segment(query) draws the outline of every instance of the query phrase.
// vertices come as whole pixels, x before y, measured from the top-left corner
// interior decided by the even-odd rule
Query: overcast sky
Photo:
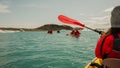
[[[114,6],[120,5],[120,0],[0,0],[0,27],[20,27],[33,28],[41,26],[45,24],[64,24],[57,19],[58,15],[65,15],[69,17],[77,20],[83,23],[88,26],[93,27],[94,27],[98,26],[103,27],[109,24],[110,23],[109,19],[110,17],[110,13]],[[104,24],[104,26],[101,25]]]

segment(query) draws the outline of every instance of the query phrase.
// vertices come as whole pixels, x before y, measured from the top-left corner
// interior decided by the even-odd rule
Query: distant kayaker
[[[79,34],[81,33],[77,30],[76,29],[74,35],[77,36],[81,35]]]
[[[95,52],[95,56],[98,58],[100,58],[104,60],[105,59],[111,58],[115,58],[120,59],[120,6],[117,6],[112,10],[111,15],[111,27],[107,32],[103,32],[101,37],[98,39],[98,41],[96,45]],[[120,68],[120,65],[119,66]]]
[[[58,33],[60,33],[59,29],[57,32]]]
[[[70,34],[73,35],[74,35],[75,31],[76,30],[72,30]]]
[[[79,37],[80,36],[80,32],[77,30],[72,30],[70,34],[72,35],[70,36],[74,36],[77,37],[75,36]]]
[[[54,32],[52,30],[47,30],[49,31],[46,33],[51,34]]]

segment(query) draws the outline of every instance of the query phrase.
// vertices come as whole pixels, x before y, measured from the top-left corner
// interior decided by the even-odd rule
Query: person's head
[[[111,30],[110,28],[111,33],[110,31],[111,34],[120,33],[120,6],[117,6],[112,10],[111,15]]]
[[[117,6],[112,10],[111,15],[111,28],[120,28],[120,6]]]
[[[110,34],[113,34],[120,33],[120,6],[117,6],[112,10],[111,15],[111,28],[107,30],[109,31],[106,32],[102,34],[106,34],[104,35],[106,36]]]

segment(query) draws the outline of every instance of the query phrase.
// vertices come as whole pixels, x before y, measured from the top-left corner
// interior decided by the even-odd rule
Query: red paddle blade
[[[82,24],[76,20],[75,20],[63,15],[59,15],[58,18],[61,22],[68,24],[72,24],[77,25],[84,27],[86,25]]]

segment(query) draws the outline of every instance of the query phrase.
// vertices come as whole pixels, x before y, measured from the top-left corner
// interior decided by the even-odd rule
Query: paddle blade
[[[76,20],[75,20],[63,15],[59,15],[58,18],[61,22],[68,24],[72,24],[77,25],[84,27],[86,25],[82,24]]]

